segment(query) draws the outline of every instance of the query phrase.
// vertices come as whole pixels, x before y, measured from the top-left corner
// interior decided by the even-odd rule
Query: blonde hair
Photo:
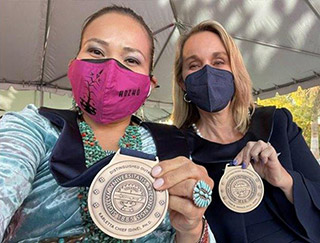
[[[245,133],[248,129],[250,118],[249,110],[254,108],[252,92],[252,85],[251,80],[245,66],[240,52],[232,38],[218,22],[214,21],[204,21],[194,27],[186,34],[181,36],[178,42],[176,52],[174,67],[173,90],[173,108],[172,119],[175,126],[184,128],[188,127],[193,123],[197,122],[200,118],[197,108],[194,104],[185,102],[184,97],[185,92],[178,84],[184,82],[182,75],[183,49],[186,42],[191,36],[199,32],[208,31],[217,34],[220,38],[226,50],[230,62],[231,70],[234,76],[235,92],[234,96],[231,102],[231,108],[234,120],[236,124],[236,129],[242,133]]]

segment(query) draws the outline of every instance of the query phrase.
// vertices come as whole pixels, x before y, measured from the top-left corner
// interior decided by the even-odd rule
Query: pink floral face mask
[[[71,83],[73,95],[76,102],[83,112],[96,122],[106,124],[114,122],[132,114],[140,108],[140,107],[145,101],[150,91],[150,76],[134,72],[124,66],[115,59],[85,59],[81,60],[73,60],[68,71],[68,77]]]

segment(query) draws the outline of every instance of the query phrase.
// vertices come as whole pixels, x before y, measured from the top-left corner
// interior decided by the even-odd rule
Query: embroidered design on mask
[[[101,82],[101,81],[100,77],[104,70],[105,69],[101,69],[98,73],[95,73],[91,71],[89,76],[88,79],[85,80],[88,93],[84,97],[80,97],[80,102],[81,106],[85,109],[85,111],[92,115],[96,115],[96,109],[95,105],[92,100],[92,94],[94,94],[93,90],[92,92],[91,90],[97,87],[94,87]]]
[[[68,71],[68,76],[70,80],[74,96],[77,103],[82,111],[87,114],[90,118],[99,123],[107,124],[125,117],[134,113],[145,101],[150,90],[150,76],[143,74],[133,72],[122,67],[118,61],[113,59],[103,61],[94,59],[89,61],[76,59],[71,64]]]
[[[124,97],[135,96],[139,96],[140,92],[140,89],[130,89],[128,90],[123,90],[119,91],[119,97]]]

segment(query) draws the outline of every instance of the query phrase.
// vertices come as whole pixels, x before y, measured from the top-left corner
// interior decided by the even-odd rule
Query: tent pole
[[[308,51],[294,48],[292,47],[280,45],[276,44],[268,43],[261,41],[253,39],[249,39],[237,36],[232,35],[233,38],[239,40],[248,42],[261,45],[283,50],[299,53],[308,55],[313,56],[320,57],[320,54],[319,54],[315,52]]]
[[[174,25],[174,27],[170,33],[165,43],[160,51],[160,52],[154,63],[154,68],[156,67],[158,62],[164,51],[172,36],[176,28],[176,25]]]
[[[311,0],[305,0],[306,3],[313,12],[317,17],[320,21],[320,15],[318,11],[317,10],[310,1]]]
[[[37,90],[34,90],[34,100],[33,104],[37,106]]]
[[[177,16],[177,12],[175,6],[173,2],[173,0],[169,0],[170,5],[173,15],[174,18],[176,23],[178,23],[179,22]],[[178,30],[181,35],[181,32],[179,28],[178,29]]]
[[[160,29],[153,32],[152,33],[153,37],[154,36],[169,28],[174,26],[175,24],[176,23],[172,23],[164,27],[160,28]]]
[[[44,103],[44,92],[42,84],[40,87],[40,102],[39,106],[42,107]]]
[[[47,10],[46,14],[45,33],[43,46],[42,61],[41,67],[40,86],[40,107],[43,106],[44,100],[44,91],[43,87],[44,81],[43,83],[44,77],[45,67],[46,53],[48,41],[48,39],[50,31],[49,18],[50,20],[50,12],[51,0],[47,0]]]

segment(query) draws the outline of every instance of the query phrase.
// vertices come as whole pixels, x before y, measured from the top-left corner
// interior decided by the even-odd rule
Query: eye
[[[189,66],[189,70],[195,70],[200,68],[200,65],[196,63],[191,63]]]
[[[88,51],[92,56],[97,57],[103,57],[104,55],[102,51],[96,48],[89,48]]]
[[[214,66],[220,66],[225,64],[224,60],[220,59],[216,60],[214,60],[213,63]]]
[[[214,65],[222,65],[224,63],[220,61],[216,61],[218,62],[214,62]]]
[[[138,59],[131,57],[129,57],[125,59],[125,63],[129,65],[130,66],[136,65],[140,65],[140,61]]]

